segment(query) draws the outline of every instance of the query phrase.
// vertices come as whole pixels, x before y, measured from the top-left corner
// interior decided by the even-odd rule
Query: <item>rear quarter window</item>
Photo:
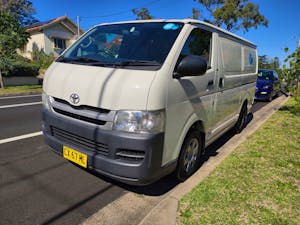
[[[224,70],[225,74],[236,74],[241,73],[242,69],[242,57],[241,44],[234,42],[225,38],[220,37],[221,52],[221,56],[223,63]]]
[[[255,73],[256,71],[256,51],[253,49],[245,47],[243,47],[243,56],[244,54],[243,60],[244,58],[243,67],[243,72],[246,73]]]

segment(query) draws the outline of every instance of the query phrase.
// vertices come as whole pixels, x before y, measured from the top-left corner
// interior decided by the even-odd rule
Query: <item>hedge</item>
[[[15,57],[10,59],[6,59],[6,63],[7,63],[5,70],[1,73],[3,73],[3,76],[8,76],[6,77],[13,76],[37,76],[39,73],[40,65],[36,62],[30,61],[30,60],[20,56],[15,56]]]

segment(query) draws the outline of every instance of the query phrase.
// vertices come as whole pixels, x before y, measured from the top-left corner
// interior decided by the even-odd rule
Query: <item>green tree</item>
[[[24,26],[28,26],[38,21],[32,16],[36,13],[34,12],[36,12],[32,5],[32,2],[28,0],[0,0],[0,11],[8,13],[14,15],[18,21],[18,22]]]
[[[266,55],[260,55],[262,56],[258,56],[258,68],[265,69],[273,69],[278,70],[280,66],[280,62],[278,57],[270,58]]]
[[[192,18],[194,19],[198,19],[200,15],[199,12],[196,8],[193,8],[192,11]]]
[[[280,62],[278,57],[274,57],[272,64],[273,64],[273,68],[275,69],[279,69],[280,65]]]
[[[198,2],[209,14],[208,18],[200,13],[198,9],[193,8],[193,18],[199,16],[205,21],[215,25],[219,27],[223,27],[229,31],[234,31],[241,30],[248,31],[251,27],[256,28],[261,25],[268,27],[268,21],[259,11],[259,6],[250,2],[247,0],[193,0]]]
[[[277,57],[272,58],[272,56],[269,60],[268,64],[268,68],[271,69],[275,69],[275,70],[279,69],[280,65],[279,58]]]
[[[140,9],[136,9],[136,8],[131,11],[137,16],[136,19],[139,20],[146,20],[153,19],[154,17],[150,15],[150,13],[148,9],[143,7]]]
[[[288,67],[287,65],[284,65],[284,72],[286,75],[285,77],[290,87],[291,86],[293,91],[294,88],[295,94],[299,94],[299,90],[300,74],[300,46],[298,46],[296,50],[289,54],[284,61],[286,63],[288,63]],[[285,51],[288,52],[288,48],[285,48]]]
[[[10,61],[14,58],[16,58],[16,49],[19,48],[23,47],[27,42],[30,35],[29,34],[25,32],[25,28],[20,24],[15,16],[11,14],[0,11],[0,72],[6,71],[10,65]]]
[[[267,55],[261,55],[263,56],[258,56],[258,68],[264,69],[268,69],[269,66],[268,57]]]

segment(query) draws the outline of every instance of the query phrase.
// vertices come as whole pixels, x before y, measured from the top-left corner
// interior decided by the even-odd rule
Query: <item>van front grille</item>
[[[51,126],[51,135],[64,143],[73,145],[74,147],[78,147],[83,149],[99,153],[99,154],[108,155],[109,150],[107,145],[93,140],[87,139],[76,134],[68,132],[59,128]]]
[[[87,110],[102,114],[107,114],[111,111],[110,110],[88,106],[84,105],[78,106],[71,105],[68,101],[61,99],[57,98],[53,98],[56,102],[72,107],[73,109],[80,110]]]
[[[88,117],[77,114],[76,114],[69,112],[53,107],[53,110],[58,113],[66,116],[81,120],[87,122],[99,125],[103,125],[102,126],[106,124],[106,121],[104,121]]]
[[[138,162],[144,160],[145,156],[145,152],[143,151],[134,150],[126,149],[118,149],[118,151],[116,153],[116,158],[119,159],[127,161],[133,161]]]

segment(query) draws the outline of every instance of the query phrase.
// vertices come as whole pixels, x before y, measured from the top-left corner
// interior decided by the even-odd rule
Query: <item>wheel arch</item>
[[[242,109],[245,104],[246,104],[247,109],[247,113],[249,112],[251,108],[253,103],[252,103],[250,95],[248,91],[247,91],[241,100],[241,105],[240,103],[239,111],[237,112],[241,112]]]
[[[202,121],[198,120],[199,121],[194,121],[194,123],[192,124],[184,135],[183,141],[182,141],[177,159],[177,164],[175,172],[176,177],[179,181],[183,181],[187,179],[189,177],[199,168],[201,160],[201,156],[203,155],[205,144],[205,136],[203,128],[204,128],[203,125]],[[186,171],[185,165],[186,159],[186,158],[190,158],[185,155],[190,154],[190,150],[187,154],[187,148],[186,147],[189,142],[193,136],[195,137],[199,137],[200,141],[199,139],[200,144],[198,148],[199,149],[197,155],[197,157],[193,163],[192,162],[193,165],[190,170],[191,171]],[[193,159],[195,153],[193,153],[193,157],[188,160],[191,160]],[[194,135],[197,134],[196,136]]]
[[[184,128],[179,140],[177,147],[177,160],[178,160],[183,144],[185,139],[191,130],[195,129],[200,131],[201,135],[201,139],[202,149],[203,150],[205,146],[205,125],[203,121],[199,119],[196,115],[192,115],[189,121]]]

